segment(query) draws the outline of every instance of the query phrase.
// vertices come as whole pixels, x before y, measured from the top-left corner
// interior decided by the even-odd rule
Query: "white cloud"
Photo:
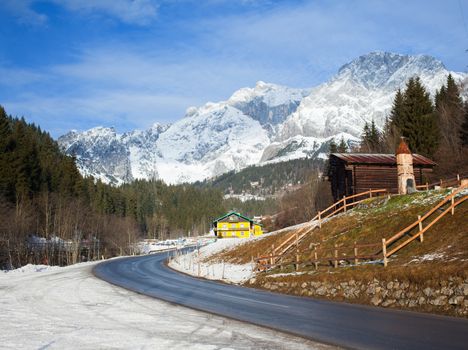
[[[147,25],[156,19],[158,11],[158,4],[153,0],[1,0],[0,6],[16,16],[22,23],[29,24],[44,24],[47,20],[47,16],[33,9],[33,4],[41,2],[46,2],[53,3],[64,8],[69,11],[87,15],[96,14],[106,15],[129,24],[143,25]]]
[[[62,6],[71,11],[76,11],[84,13],[92,13],[96,12],[105,14],[117,18],[123,22],[133,24],[146,25],[152,22],[156,18],[158,6],[153,0],[86,0],[50,0]]]
[[[31,7],[31,5],[34,0],[3,0],[0,3],[0,8],[3,7],[7,11],[11,13],[18,18],[19,21],[24,24],[36,25],[45,23],[48,20],[46,15],[35,12]]]

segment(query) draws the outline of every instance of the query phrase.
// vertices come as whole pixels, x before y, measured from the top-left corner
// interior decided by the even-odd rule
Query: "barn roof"
[[[372,154],[350,153],[332,153],[331,155],[336,157],[344,161],[349,165],[355,164],[384,165],[396,165],[396,156],[393,154]],[[413,154],[413,165],[418,165],[424,167],[431,167],[436,165],[436,163],[429,159],[421,155],[417,154]]]

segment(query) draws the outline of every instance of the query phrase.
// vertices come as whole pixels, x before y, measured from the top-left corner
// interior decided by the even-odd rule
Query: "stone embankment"
[[[316,281],[277,281],[267,278],[257,282],[254,278],[248,282],[252,285],[277,292],[335,300],[367,304],[383,307],[388,307],[443,314],[462,317],[468,317],[468,279],[455,277],[442,281],[429,281],[424,285],[399,280],[385,281],[373,280],[365,282],[350,280],[346,282]]]

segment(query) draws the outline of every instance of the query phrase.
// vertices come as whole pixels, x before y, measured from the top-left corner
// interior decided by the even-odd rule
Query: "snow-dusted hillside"
[[[391,106],[396,90],[404,87],[407,80],[413,76],[419,76],[432,95],[444,83],[449,72],[458,82],[468,79],[466,74],[447,71],[442,62],[425,55],[412,56],[381,52],[374,52],[362,56],[343,66],[331,80],[312,89],[295,89],[259,81],[254,88],[243,88],[237,91],[226,101],[188,108],[185,117],[169,126],[156,125],[145,131],[135,131],[121,135],[117,134],[114,129],[99,127],[80,133],[73,131],[59,138],[59,143],[67,153],[75,155],[81,172],[86,175],[92,175],[108,183],[118,184],[140,178],[159,178],[170,183],[190,182],[209,178],[231,170],[238,170],[250,165],[268,162],[275,162],[304,157],[323,157],[332,138],[338,141],[343,137],[348,144],[356,143],[365,123],[374,120],[378,126],[382,126]]]

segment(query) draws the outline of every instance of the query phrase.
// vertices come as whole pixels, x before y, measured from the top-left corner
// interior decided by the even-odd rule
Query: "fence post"
[[[317,250],[317,246],[314,246],[314,259],[315,269],[318,269],[318,259]]]
[[[280,259],[280,271],[283,271],[283,267],[284,269],[283,264],[283,256],[281,256]]]
[[[442,189],[442,187],[443,182],[441,178],[440,180],[440,186]]]
[[[334,252],[334,267],[337,268],[338,266],[338,253],[337,244],[335,244],[334,247],[335,247]]]
[[[297,247],[296,250],[296,259],[295,270],[297,271],[299,267],[299,253]]]
[[[422,221],[420,221],[419,220],[421,220],[421,216],[422,215],[418,215],[418,216],[419,226],[419,231],[421,232],[423,230],[423,226]],[[423,234],[420,234],[419,238],[420,242],[423,242],[424,239]]]
[[[455,201],[455,196],[453,194],[454,190],[452,187],[451,193],[452,191],[451,204],[451,215],[454,215],[455,207],[454,205]]]
[[[388,264],[387,258],[386,243],[386,239],[384,238],[382,238],[382,245],[383,261],[384,267],[387,267],[387,262]]]
[[[372,189],[369,189],[369,198],[372,198]]]
[[[358,253],[358,249],[357,244],[358,243],[354,242],[354,262],[356,266],[358,263],[358,259],[357,257]]]
[[[457,185],[460,185],[460,176],[461,175],[457,174]]]
[[[346,205],[346,196],[343,196],[343,205],[344,211],[346,214],[347,209],[346,208],[347,203]]]
[[[272,265],[274,264],[274,260],[273,256],[275,251],[274,251],[275,249],[273,244],[272,246],[272,251],[270,260],[270,264]]]
[[[321,211],[318,211],[318,215],[319,227],[320,229],[322,227],[321,218]]]

